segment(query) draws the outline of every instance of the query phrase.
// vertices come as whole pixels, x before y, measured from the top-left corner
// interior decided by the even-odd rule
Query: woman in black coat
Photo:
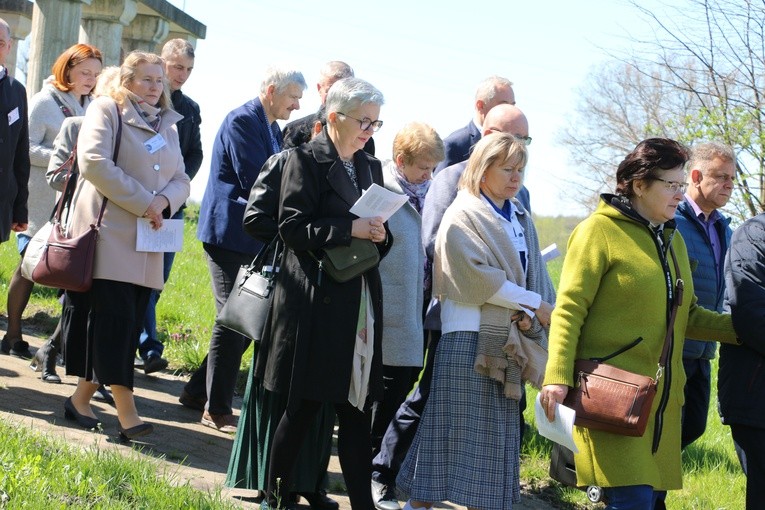
[[[312,141],[294,150],[287,158],[282,179],[279,230],[286,247],[275,291],[271,327],[268,343],[261,346],[255,370],[267,390],[288,394],[288,406],[275,433],[270,457],[268,503],[273,508],[284,505],[290,486],[295,459],[306,433],[323,402],[333,403],[339,419],[338,450],[352,507],[360,509],[373,509],[369,482],[371,475],[371,447],[368,402],[382,398],[382,356],[381,352],[382,300],[380,277],[376,267],[344,283],[336,282],[320,268],[318,262],[326,248],[350,245],[352,237],[374,241],[383,257],[393,240],[380,218],[358,218],[348,210],[372,183],[383,184],[381,162],[363,152],[364,144],[382,124],[378,119],[384,96],[364,80],[349,78],[335,82],[326,100],[327,128]]]

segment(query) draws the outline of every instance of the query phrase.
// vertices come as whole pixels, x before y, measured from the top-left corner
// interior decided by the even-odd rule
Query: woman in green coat
[[[667,365],[659,383],[645,434],[641,437],[630,437],[579,427],[574,427],[574,439],[579,450],[575,457],[578,486],[603,486],[608,509],[621,510],[664,508],[665,491],[682,488],[680,433],[681,411],[685,378],[682,362],[682,341],[686,337],[736,343],[730,317],[697,307],[686,246],[674,223],[674,214],[687,186],[683,167],[688,158],[687,149],[673,140],[654,138],[642,141],[618,166],[616,195],[604,194],[596,211],[576,228],[570,238],[561,278],[557,304],[552,316],[549,343],[549,357],[540,398],[549,420],[553,420],[556,406],[574,385],[574,363],[576,359],[607,356],[641,337],[635,346],[609,360],[609,364],[654,378],[666,335],[668,315],[674,298],[672,287],[677,276],[684,281],[685,297],[678,308]],[[674,250],[680,271],[677,275],[669,251],[670,244]]]

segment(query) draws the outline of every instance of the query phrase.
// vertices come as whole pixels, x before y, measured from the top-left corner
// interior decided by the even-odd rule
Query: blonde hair
[[[139,51],[134,51],[129,53],[120,67],[119,80],[120,87],[116,87],[112,90],[111,95],[116,102],[121,105],[125,104],[127,97],[124,89],[130,90],[127,85],[135,78],[138,66],[144,63],[154,65],[159,65],[164,79],[164,62],[162,58],[156,54]],[[172,109],[172,103],[169,94],[166,80],[162,80],[164,81],[163,91],[161,95],[157,106],[162,110],[168,109]]]
[[[438,163],[442,161],[445,157],[444,143],[434,128],[425,123],[417,122],[411,122],[398,131],[393,142],[393,149],[392,153],[394,161],[401,155],[406,164],[412,164],[416,158],[423,157]]]
[[[467,167],[459,180],[458,189],[465,189],[475,196],[480,196],[480,187],[481,179],[489,168],[499,163],[504,164],[514,169],[521,170],[526,166],[528,155],[525,144],[510,133],[494,132],[484,136],[474,147],[468,161]]]
[[[117,66],[108,66],[103,68],[98,77],[92,93],[93,97],[107,96],[112,97],[114,91],[119,85],[119,76],[120,68]]]

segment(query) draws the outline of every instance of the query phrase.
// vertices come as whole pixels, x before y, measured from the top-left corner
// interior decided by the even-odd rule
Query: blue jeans
[[[164,344],[158,340],[156,318],[156,305],[160,297],[161,291],[152,288],[150,295],[149,301],[144,318],[142,331],[140,332],[138,351],[142,359],[146,360],[151,356],[161,357],[164,350]],[[175,252],[165,252],[163,260],[163,277],[165,284],[168,280],[175,256]],[[179,210],[171,219],[184,219],[183,210]]]
[[[625,486],[604,488],[604,496],[607,503],[606,510],[646,510],[665,509],[664,501],[666,497],[666,491],[654,491],[652,487],[648,485],[637,485],[635,486]]]

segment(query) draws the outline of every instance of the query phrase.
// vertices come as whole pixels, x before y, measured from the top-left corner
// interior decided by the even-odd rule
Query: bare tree
[[[614,55],[615,59],[593,75],[577,109],[575,121],[566,128],[559,139],[572,150],[574,160],[589,174],[594,190],[609,186],[616,163],[639,141],[649,136],[668,136],[689,144],[702,140],[718,140],[732,145],[738,152],[736,191],[727,211],[741,218],[763,212],[765,202],[765,114],[762,109],[765,86],[765,0],[683,0],[681,4],[662,13],[654,12],[633,2],[634,9],[655,29],[655,37],[649,40],[635,40],[634,53],[627,55]]]

